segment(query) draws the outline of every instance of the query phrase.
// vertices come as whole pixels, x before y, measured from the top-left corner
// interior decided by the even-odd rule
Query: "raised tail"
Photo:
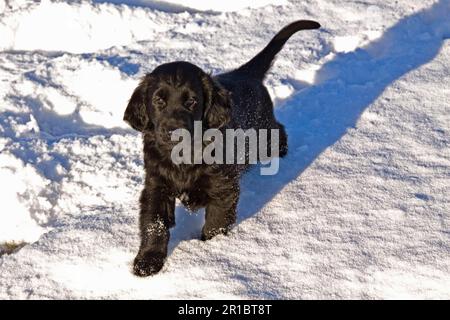
[[[265,48],[249,61],[231,73],[240,74],[253,78],[262,80],[272,64],[275,55],[282,49],[284,45],[291,36],[298,31],[302,30],[315,29],[320,28],[320,24],[314,21],[308,20],[299,20],[286,26],[278,32]]]

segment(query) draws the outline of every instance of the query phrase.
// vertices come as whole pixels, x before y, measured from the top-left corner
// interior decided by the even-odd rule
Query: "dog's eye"
[[[160,109],[164,108],[166,104],[163,98],[159,97],[160,96],[155,96],[153,99],[153,103],[156,107]]]
[[[192,98],[187,99],[184,104],[185,107],[192,110],[195,106],[197,104],[197,100],[195,98],[191,97]]]

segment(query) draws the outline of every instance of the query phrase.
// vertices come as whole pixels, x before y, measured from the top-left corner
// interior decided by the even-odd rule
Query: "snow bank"
[[[106,128],[122,127],[128,128],[126,124],[123,120],[123,108],[128,102],[131,93],[137,85],[137,81],[128,77],[124,77],[119,69],[112,68],[106,63],[94,59],[89,61],[79,59],[78,57],[65,56],[55,60],[54,65],[46,68],[45,72],[56,82],[65,89],[68,96],[79,97],[78,102],[78,113],[83,121],[87,124],[100,126]],[[41,90],[43,95],[47,94],[47,100],[53,106],[52,110],[58,114],[63,115],[75,111],[73,101],[67,101],[67,103],[61,103],[63,99],[67,99],[67,97],[48,96],[48,89],[44,86]],[[41,70],[37,70],[35,75],[39,77]],[[73,72],[60,72],[68,69]]]
[[[52,208],[50,201],[42,194],[48,185],[49,181],[41,177],[31,165],[27,165],[12,155],[7,153],[0,154],[0,192],[2,196],[2,209],[0,228],[0,243],[12,241],[21,242],[34,242],[47,230],[39,226],[48,222],[48,217],[43,213]]]
[[[3,13],[0,25],[0,33],[2,37],[0,44],[0,50],[40,50],[73,52],[77,53],[90,52],[119,45],[124,45],[140,40],[152,38],[156,33],[165,31],[168,26],[164,22],[164,14],[138,8],[120,7],[109,5],[101,5],[93,6],[88,2],[56,2],[49,0],[44,0],[33,4],[23,10],[15,11],[14,2]]]
[[[36,3],[30,2],[27,7],[20,7],[20,1],[14,1],[8,2],[2,1],[0,31],[2,38],[0,42],[0,50],[35,50],[60,51],[78,53],[90,52],[115,46],[126,45],[140,40],[151,39],[171,28],[171,24],[166,23],[170,19],[167,13],[157,9],[164,9],[169,12],[181,6],[198,10],[229,11],[234,11],[249,7],[259,7],[271,4],[286,5],[286,0],[263,0],[256,3],[252,1],[233,1],[225,3],[221,1],[151,1],[94,1],[101,4],[93,5],[88,1],[61,1],[43,0]],[[107,2],[118,4],[144,4],[152,9],[138,7],[120,6],[108,4]],[[182,19],[187,16],[180,15],[177,20],[177,25],[189,24],[189,19]]]
[[[137,6],[144,6],[170,12],[197,11],[203,11],[226,12],[238,11],[247,8],[257,8],[272,4],[275,5],[284,5],[288,2],[285,0],[260,0],[256,1],[250,0],[233,0],[224,2],[217,0],[208,1],[196,0],[164,0],[166,1],[150,0],[94,0],[94,2],[103,3],[108,2],[118,4],[125,4]]]

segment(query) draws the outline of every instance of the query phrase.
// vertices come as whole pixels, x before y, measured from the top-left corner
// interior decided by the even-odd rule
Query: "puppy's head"
[[[219,128],[225,125],[230,119],[230,102],[229,93],[212,80],[210,76],[194,65],[187,62],[174,62],[158,66],[151,74],[147,74],[142,80],[132,95],[124,115],[124,120],[137,130],[143,132],[153,131],[160,143],[170,144],[172,132],[177,129],[186,129],[192,133],[194,126],[194,121],[203,121],[203,128]]]

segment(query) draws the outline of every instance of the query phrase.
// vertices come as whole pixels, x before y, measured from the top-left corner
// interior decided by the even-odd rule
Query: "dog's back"
[[[276,55],[292,35],[301,30],[316,29],[320,27],[320,24],[314,21],[306,20],[299,20],[288,25],[279,31],[262,51],[261,51],[252,59],[235,70],[215,76],[214,79],[223,87],[231,93],[232,105],[231,120],[227,127],[235,129],[238,128],[247,129],[251,128],[256,129],[280,129],[281,144],[280,155],[285,155],[287,151],[287,136],[283,126],[276,121],[273,111],[273,104],[267,89],[263,83],[264,78],[267,72],[270,68]]]

